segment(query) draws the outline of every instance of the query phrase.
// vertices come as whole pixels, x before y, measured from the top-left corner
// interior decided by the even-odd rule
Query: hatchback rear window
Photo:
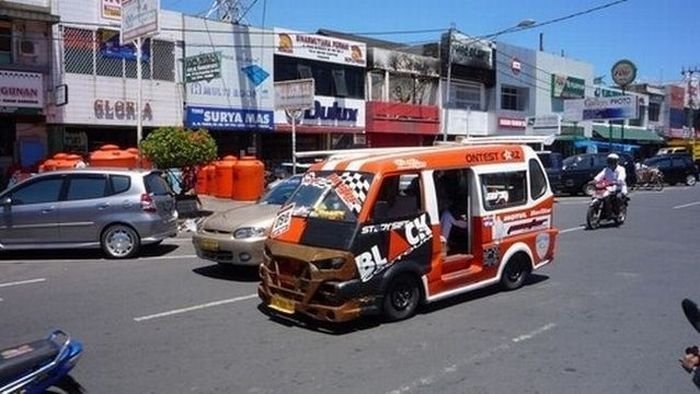
[[[129,176],[119,175],[111,175],[110,177],[112,185],[112,194],[117,194],[122,193],[129,190],[131,181]]]
[[[147,193],[155,195],[165,195],[172,194],[172,190],[166,181],[161,177],[160,173],[150,173],[144,177],[144,181]]]

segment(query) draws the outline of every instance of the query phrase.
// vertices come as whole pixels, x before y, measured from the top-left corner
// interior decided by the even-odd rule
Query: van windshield
[[[359,214],[363,206],[373,178],[371,174],[356,172],[343,172],[322,171],[305,173],[299,187],[287,203],[293,204],[292,215],[299,217],[308,217],[347,222],[356,222]]]

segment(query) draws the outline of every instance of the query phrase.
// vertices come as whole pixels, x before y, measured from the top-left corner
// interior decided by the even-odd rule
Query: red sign
[[[425,106],[392,102],[367,102],[366,107],[366,131],[369,133],[389,133],[434,135],[438,133],[440,129],[440,121],[439,108],[436,106]]]
[[[506,128],[521,129],[525,129],[527,125],[526,119],[521,118],[517,118],[499,117],[498,120],[498,126],[501,127]]]
[[[670,93],[669,91],[670,99],[670,108],[684,109],[685,94],[685,90],[683,87],[675,86],[670,86]]]

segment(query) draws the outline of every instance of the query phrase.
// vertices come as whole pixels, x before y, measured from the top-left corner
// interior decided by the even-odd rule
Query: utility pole
[[[700,73],[700,68],[695,66],[693,67],[688,67],[688,69],[682,68],[681,74],[687,81],[686,94],[688,98],[688,107],[687,126],[691,135],[691,139],[693,155],[694,158],[695,142],[695,135],[696,135],[694,127],[695,119],[695,112],[700,106],[700,101],[695,99],[700,95],[696,90],[699,88],[697,83],[694,80],[694,74]]]

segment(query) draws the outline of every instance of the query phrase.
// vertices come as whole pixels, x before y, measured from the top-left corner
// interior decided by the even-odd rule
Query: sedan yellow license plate
[[[214,240],[206,239],[201,239],[199,242],[200,247],[204,250],[211,250],[215,251],[219,249],[219,246],[218,241]]]
[[[294,302],[290,300],[274,295],[271,297],[270,308],[271,308],[283,313],[288,314],[293,314],[295,311]]]

